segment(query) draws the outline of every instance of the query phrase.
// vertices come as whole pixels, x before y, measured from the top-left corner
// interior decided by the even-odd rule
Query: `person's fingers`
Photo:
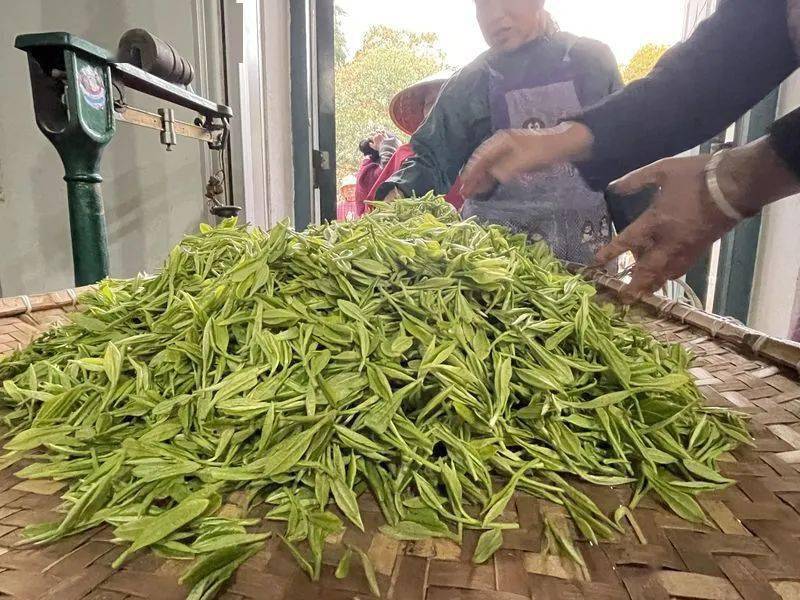
[[[481,145],[476,151],[468,163],[462,175],[462,192],[466,197],[485,192],[487,183],[495,180],[493,172],[497,165],[511,150],[511,138],[506,132],[499,132]]]
[[[620,236],[615,238],[608,244],[601,248],[597,253],[595,257],[593,266],[598,267],[605,265],[609,263],[623,254],[631,250],[626,238]]]
[[[464,173],[464,177],[467,181],[471,181],[471,176],[475,174],[486,173],[490,172],[490,168],[500,159],[510,151],[510,141],[508,137],[505,133],[501,132],[491,137],[477,148],[468,162]]]
[[[473,180],[469,188],[467,188],[462,184],[460,192],[461,196],[465,198],[477,198],[484,197],[495,189],[498,182],[489,174],[487,173],[480,176],[476,176]]]
[[[530,172],[529,161],[525,156],[517,152],[508,154],[496,163],[492,169],[491,174],[498,182],[505,184],[524,174],[522,173]]]
[[[631,282],[623,292],[623,301],[630,304],[639,300],[644,296],[651,294],[664,286],[668,279],[667,269],[668,263],[666,254],[656,247],[653,247],[638,258],[637,262],[632,271]]]
[[[672,260],[665,266],[664,271],[665,278],[668,280],[675,280],[685,275],[695,263],[700,255],[700,253],[695,256],[684,256],[680,255],[677,249],[672,256]]]
[[[620,294],[624,304],[633,304],[639,301],[644,297],[648,296],[654,293],[665,285],[667,278],[658,275],[654,273],[643,272],[633,274],[631,282]]]
[[[599,250],[595,259],[595,266],[605,265],[626,252],[632,252],[638,261],[639,256],[644,255],[654,243],[655,237],[658,230],[658,219],[653,210],[649,209],[638,219],[617,236],[607,245]]]
[[[644,297],[653,293],[664,285],[666,278],[662,278],[655,273],[648,271],[638,270],[634,267],[630,284],[624,287],[620,294],[620,296],[624,304],[633,304],[639,301]]]
[[[631,173],[613,182],[609,185],[609,189],[614,193],[623,196],[633,195],[649,186],[658,186],[662,185],[665,175],[662,162],[658,162],[642,168]]]

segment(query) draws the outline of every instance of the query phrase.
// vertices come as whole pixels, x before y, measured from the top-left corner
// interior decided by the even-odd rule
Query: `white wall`
[[[234,171],[240,173],[237,189],[239,204],[245,207],[247,222],[266,229],[285,219],[294,218],[290,75],[290,21],[289,0],[225,0],[226,13],[225,18],[229,60],[228,73],[231,83],[231,102],[239,107],[232,128]]]
[[[768,207],[763,214],[762,229],[759,245],[753,295],[749,320],[749,326],[774,336],[785,337],[790,334],[793,308],[797,298],[797,285],[800,269],[800,196],[787,199]],[[800,74],[796,74],[782,85],[779,106],[779,115],[784,115],[800,106]]]
[[[285,219],[294,219],[294,188],[291,119],[290,36],[290,17],[289,2],[277,2],[273,0],[262,0],[262,22],[266,24],[262,34],[262,67],[264,74],[263,84],[264,106],[267,136],[267,165],[270,225],[271,226]]]
[[[684,39],[688,38],[700,22],[711,16],[714,12],[719,0],[684,0],[685,6]]]
[[[61,164],[55,150],[35,126],[26,55],[12,46],[18,33],[46,31],[69,31],[113,51],[122,33],[131,27],[143,27],[170,42],[197,67],[196,10],[203,0],[3,0],[0,22],[0,71],[3,76],[3,91],[0,95],[0,284],[4,296],[62,289],[73,285],[66,191]],[[118,123],[118,133],[105,152],[102,165],[112,276],[130,276],[141,270],[154,270],[181,236],[196,229],[207,216],[203,196],[203,146],[182,138],[173,152],[166,153],[156,132]],[[128,101],[151,111],[159,105],[131,94]],[[192,115],[180,111],[178,118],[192,120]]]

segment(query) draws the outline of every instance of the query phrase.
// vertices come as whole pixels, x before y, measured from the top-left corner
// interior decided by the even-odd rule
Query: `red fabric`
[[[357,175],[357,179],[355,195],[355,201],[361,203],[372,197],[369,195],[381,173],[381,167],[379,163],[375,162],[367,156],[362,162],[361,166]]]
[[[374,200],[376,196],[378,188],[401,168],[406,159],[413,157],[415,153],[410,143],[401,145],[379,175],[377,179],[365,199]],[[445,197],[446,201],[451,204],[460,211],[464,201],[459,192],[462,185],[459,178]]]
[[[453,205],[456,210],[460,212],[462,207],[464,203],[464,199],[461,194],[460,191],[462,184],[459,176],[450,191],[445,195],[445,200],[452,205]]]
[[[344,201],[337,204],[337,221],[357,220],[359,217],[363,216],[365,206],[363,202],[359,203],[352,201]]]

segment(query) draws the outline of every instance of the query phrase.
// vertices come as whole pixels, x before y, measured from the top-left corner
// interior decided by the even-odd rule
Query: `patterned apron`
[[[590,265],[599,248],[610,241],[610,218],[603,194],[590,189],[572,165],[561,165],[539,173],[525,175],[514,182],[499,186],[486,200],[468,199],[462,210],[463,217],[476,217],[481,221],[505,226],[517,233],[526,233],[531,242],[545,240],[559,259]],[[556,61],[555,68],[541,70],[545,72],[505,75],[492,71],[489,88],[493,131],[511,128],[541,129],[554,127],[565,117],[582,109],[574,84],[575,74],[569,54],[574,42],[569,42],[560,62]]]

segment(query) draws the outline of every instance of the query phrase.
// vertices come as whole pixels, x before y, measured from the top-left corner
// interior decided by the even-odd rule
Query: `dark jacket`
[[[523,70],[536,70],[551,62],[550,54],[558,51],[564,44],[554,43],[548,38],[539,38],[509,53],[487,52],[458,72],[445,84],[435,106],[424,123],[411,139],[416,156],[407,160],[399,171],[378,189],[378,197],[383,198],[396,186],[407,196],[414,194],[421,196],[431,191],[441,194],[446,194],[473,153],[492,133],[489,92],[490,69],[503,74]],[[587,106],[623,87],[616,60],[608,47],[596,41],[579,38],[569,54],[581,75],[575,82],[577,94],[583,106]],[[552,41],[560,42],[571,36],[565,33],[555,33]],[[562,50],[558,60],[564,56]]]
[[[592,159],[578,166],[585,179],[595,189],[604,189],[608,183],[638,168],[697,146],[725,129],[776,87],[798,67],[799,61],[792,39],[789,17],[800,18],[800,10],[795,11],[795,0],[766,0],[723,0],[715,14],[700,25],[692,37],[669,51],[659,62],[651,75],[632,84],[588,109],[578,118],[592,130],[595,139]]]

